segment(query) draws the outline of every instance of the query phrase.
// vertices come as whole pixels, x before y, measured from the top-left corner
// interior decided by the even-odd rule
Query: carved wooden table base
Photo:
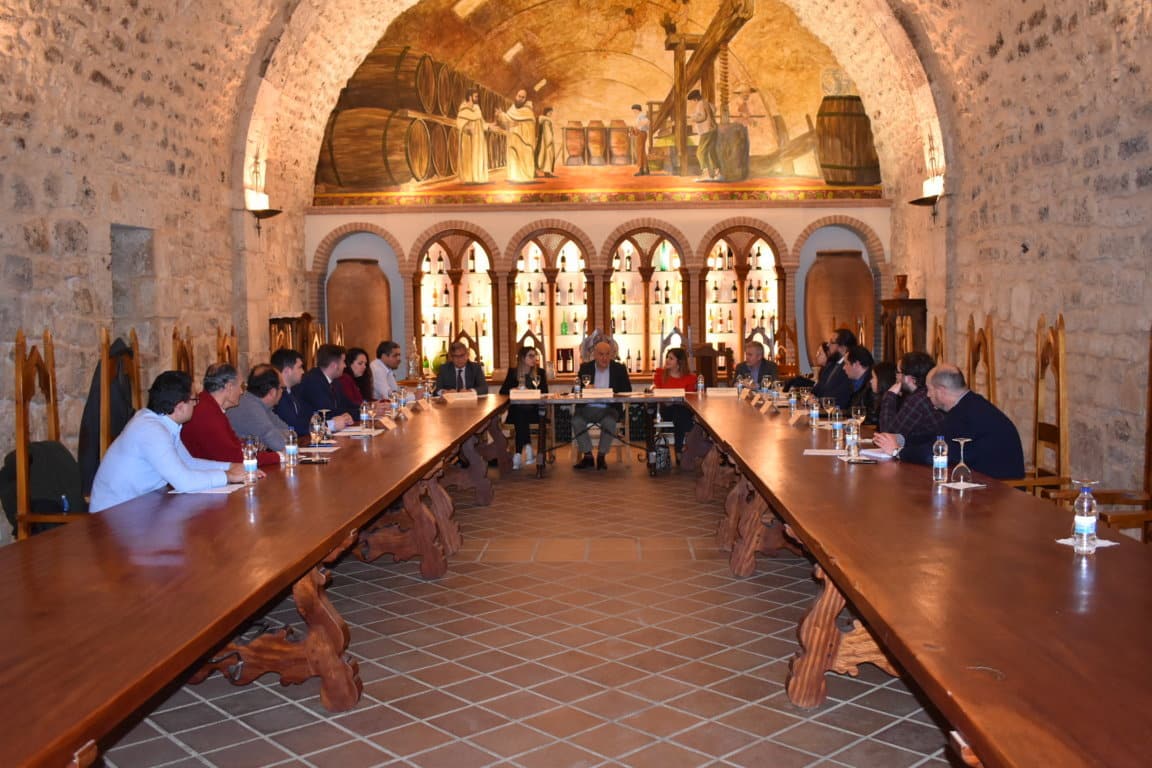
[[[695,492],[696,499],[701,502],[706,502],[713,498],[716,488],[726,489],[736,477],[736,473],[733,467],[721,465],[723,453],[713,444],[701,463],[702,474],[697,480]]]
[[[500,426],[498,417],[489,420],[486,430],[489,438],[486,442],[481,443],[477,448],[477,453],[486,461],[496,460],[502,477],[506,476],[512,469],[512,455],[509,448],[509,443]]]
[[[721,550],[730,552],[730,570],[734,576],[745,577],[756,573],[756,554],[771,554],[783,549],[799,556],[804,551],[792,539],[785,535],[785,526],[746,478],[740,478],[727,495],[725,505],[725,515],[718,526],[717,543]]]
[[[452,463],[445,465],[443,473],[443,486],[453,486],[463,489],[471,488],[475,490],[477,504],[484,506],[490,505],[494,496],[493,485],[486,475],[487,463],[477,452],[476,437],[470,437],[461,444],[458,456],[466,462],[467,466],[462,467]]]
[[[234,685],[245,685],[267,673],[278,674],[282,685],[299,684],[314,676],[321,677],[321,702],[329,712],[349,711],[358,701],[363,690],[357,662],[345,653],[349,643],[348,626],[329,601],[324,588],[330,579],[325,565],[332,563],[356,542],[357,532],[353,530],[346,539],[292,586],[297,609],[307,628],[307,633],[297,633],[290,627],[283,627],[261,634],[250,640],[233,640],[212,657],[192,676],[190,683],[200,683],[217,670]]]
[[[680,457],[680,464],[682,469],[688,471],[694,471],[700,464],[702,460],[712,448],[713,444],[704,428],[697,423],[686,436],[683,450]]]
[[[791,661],[786,687],[789,698],[795,705],[805,708],[817,707],[823,703],[827,694],[825,674],[830,671],[857,676],[860,663],[872,663],[891,675],[898,675],[891,662],[867,629],[858,621],[853,621],[853,630],[842,632],[835,622],[846,603],[844,596],[826,575],[818,564],[814,570],[815,577],[823,583],[823,590],[801,622],[798,634],[801,647]]]

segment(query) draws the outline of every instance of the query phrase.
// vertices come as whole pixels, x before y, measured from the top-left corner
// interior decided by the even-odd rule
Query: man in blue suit
[[[478,395],[488,395],[488,387],[483,368],[480,363],[469,360],[469,347],[462,342],[458,341],[452,343],[449,348],[450,360],[439,367],[436,387],[437,391],[456,391],[475,390]]]
[[[953,438],[963,437],[971,438],[964,451],[965,462],[975,471],[998,479],[1014,479],[1024,476],[1023,449],[1017,429],[1008,417],[983,397],[967,388],[963,374],[953,365],[941,364],[930,370],[927,379],[928,397],[934,406],[945,413],[942,430],[949,447],[949,464],[957,464],[960,460],[960,450]],[[879,432],[874,439],[876,446],[897,456],[903,461],[931,465],[934,435],[906,436]]]
[[[305,374],[293,392],[308,417],[320,410],[328,410],[329,428],[335,431],[351,425],[358,417],[359,410],[344,394],[337,381],[344,371],[345,365],[345,349],[341,345],[325,344],[318,348],[316,356],[316,366]]]

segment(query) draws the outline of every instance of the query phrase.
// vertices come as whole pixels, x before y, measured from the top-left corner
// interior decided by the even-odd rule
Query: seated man
[[[877,431],[903,435],[905,439],[918,442],[925,438],[933,440],[941,433],[945,413],[936,409],[929,400],[926,385],[926,377],[935,365],[933,358],[925,352],[908,352],[900,360],[896,372],[896,381],[889,390],[883,393],[880,404]]]
[[[942,433],[949,446],[949,464],[959,464],[960,450],[953,438],[964,437],[972,439],[965,449],[965,461],[972,470],[995,478],[1006,479],[1018,478],[1024,475],[1023,450],[1018,431],[1008,417],[984,398],[966,387],[964,376],[956,366],[941,364],[931,370],[926,379],[928,397],[935,407],[945,412]],[[897,434],[877,433],[874,438],[877,447],[909,462],[930,465],[935,435],[919,437],[914,441]]]
[[[747,346],[745,352],[745,361],[737,365],[735,369],[736,376],[749,375],[754,383],[754,387],[759,388],[763,377],[768,376],[775,378],[778,374],[778,367],[776,363],[765,357],[765,350],[763,344],[758,341],[752,341]]]
[[[196,459],[191,456],[180,439],[181,427],[191,418],[196,401],[191,395],[191,379],[185,372],[167,371],[158,375],[148,392],[148,406],[137,411],[121,433],[109,447],[96,474],[91,496],[90,511],[97,512],[170,485],[178,492],[193,492],[245,481],[245,473],[242,464]]]
[[[572,420],[572,427],[582,459],[575,465],[576,470],[595,466],[599,469],[606,470],[606,455],[615,437],[618,421],[623,415],[623,408],[620,404],[577,405]],[[601,341],[593,347],[593,361],[582,363],[577,376],[590,375],[592,388],[610,388],[614,392],[632,392],[632,386],[625,366],[613,359],[613,345],[607,341]],[[594,461],[591,449],[591,439],[588,433],[589,425],[599,423],[600,433],[597,456]]]
[[[837,405],[841,407],[844,416],[849,416],[852,407],[863,407],[866,413],[873,411],[873,394],[871,386],[872,369],[874,362],[872,354],[863,346],[852,347],[847,353],[844,369],[849,385],[847,403],[842,405],[838,398]]]
[[[271,366],[280,373],[281,397],[274,407],[275,414],[296,431],[298,435],[303,436],[310,434],[310,419],[312,415],[299,400],[297,392],[304,373],[303,359],[300,353],[292,349],[281,348],[274,352],[271,359]]]
[[[843,380],[845,376],[843,365],[847,351],[857,345],[857,340],[854,333],[850,329],[841,328],[836,330],[828,342],[827,361],[820,369],[812,393],[818,397],[830,396],[835,397],[837,388],[843,387]]]
[[[477,362],[470,361],[469,357],[470,353],[468,346],[462,342],[456,341],[449,346],[449,361],[439,367],[436,385],[436,391],[458,391],[475,390],[478,395],[488,395],[488,386],[482,366]]]
[[[285,437],[287,432],[294,429],[278,417],[273,410],[281,398],[282,392],[279,372],[269,364],[261,364],[253,367],[248,378],[246,391],[241,395],[238,404],[225,413],[236,435],[253,435],[272,451],[283,451],[285,447]]]
[[[394,341],[381,341],[376,350],[376,359],[369,364],[372,373],[373,393],[374,399],[379,401],[388,399],[398,387],[394,372],[400,367],[401,355],[400,345]]]
[[[326,410],[330,430],[335,431],[352,425],[359,418],[359,409],[350,402],[337,382],[345,369],[345,348],[339,345],[325,344],[318,348],[316,356],[316,366],[304,374],[295,393],[303,411],[307,413],[309,420],[316,411]]]
[[[226,411],[236,406],[242,393],[236,369],[230,363],[215,363],[208,368],[203,379],[203,390],[191,417],[181,431],[181,439],[191,455],[197,458],[231,462],[243,462],[242,444],[226,415]],[[258,466],[276,465],[280,463],[279,453],[266,450],[258,454]]]

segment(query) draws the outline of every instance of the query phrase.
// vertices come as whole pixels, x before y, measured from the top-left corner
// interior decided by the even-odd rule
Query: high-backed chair
[[[911,315],[902,315],[895,319],[895,340],[896,359],[898,360],[908,353],[914,351],[914,341],[912,319]]]
[[[985,327],[976,329],[974,318],[970,313],[968,324],[968,333],[965,360],[966,369],[965,374],[967,384],[970,389],[978,392],[977,381],[978,375],[982,367],[987,387],[982,393],[989,402],[996,405],[996,391],[992,315],[986,316]]]
[[[306,370],[314,366],[316,360],[319,347],[324,344],[325,335],[323,326],[319,323],[313,322],[308,325],[308,334],[306,338],[305,350],[301,353],[306,357],[305,366]]]
[[[536,349],[541,360],[547,360],[546,349],[542,337],[532,330],[528,329],[518,338],[516,351],[523,347],[528,347]]]
[[[34,346],[28,351],[23,329],[17,331],[14,353],[15,385],[15,449],[16,471],[16,535],[19,540],[32,535],[33,524],[67,523],[76,519],[75,515],[63,513],[33,513],[32,473],[31,469],[33,448],[30,424],[31,402],[38,389],[43,395],[45,403],[46,440],[59,444],[60,435],[52,334],[46,330],[43,336],[42,350]],[[77,470],[75,491],[79,492],[79,478]]]
[[[930,353],[934,360],[939,363],[944,361],[946,352],[944,331],[944,327],[939,318],[934,318],[931,331],[930,349]]]
[[[666,335],[661,338],[659,348],[659,354],[656,361],[656,367],[662,367],[664,359],[669,348],[685,346],[684,334],[674,326]]]
[[[179,328],[174,326],[172,337],[173,360],[172,365],[173,370],[181,371],[195,378],[195,371],[193,345],[190,327],[186,327],[184,338],[180,336]]]
[[[344,332],[342,323],[335,323],[333,327],[330,330],[330,334],[329,343],[342,346],[344,345]]]
[[[1048,326],[1042,314],[1037,324],[1037,343],[1033,430],[1033,468],[1021,479],[1007,481],[1010,485],[1031,490],[1042,488],[1056,488],[1071,483],[1068,402],[1065,371],[1065,330],[1063,316],[1059,314],[1055,326]],[[1047,408],[1049,398],[1048,383],[1053,384],[1052,409]]]
[[[1146,397],[1146,425],[1144,455],[1143,490],[1115,489],[1094,489],[1093,493],[1100,507],[1099,513],[1102,520],[1112,528],[1139,528],[1141,541],[1147,543],[1152,535],[1152,471],[1152,366],[1150,364]],[[1079,493],[1079,488],[1050,492],[1050,496],[1059,502],[1071,504]],[[1152,360],[1152,331],[1149,335],[1149,356],[1146,360]]]
[[[786,323],[781,323],[776,339],[776,351],[775,356],[781,378],[798,376],[800,372],[798,336],[794,327]]]
[[[235,327],[231,326],[226,336],[222,328],[217,327],[217,338],[216,342],[217,352],[216,363],[227,363],[237,368],[238,363],[238,342]]]
[[[114,437],[112,423],[112,392],[115,378],[126,376],[133,410],[139,410],[142,406],[138,352],[139,346],[137,335],[134,329],[129,331],[128,349],[113,355],[110,331],[102,327],[100,349],[101,356],[100,417],[100,458],[102,459]]]

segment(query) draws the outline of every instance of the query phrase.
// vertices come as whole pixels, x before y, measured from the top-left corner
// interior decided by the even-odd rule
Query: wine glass
[[[780,399],[783,395],[784,390],[785,386],[785,380],[778,378],[773,381],[772,386],[775,392],[776,399]]]
[[[820,400],[820,405],[822,409],[827,415],[830,421],[833,409],[836,407],[836,401],[834,397],[822,397]]]
[[[583,389],[589,388],[592,382],[592,376],[589,374],[582,374],[580,377]]]
[[[315,412],[310,420],[310,437],[312,445],[318,445],[324,440],[325,426],[325,422],[323,417],[320,412]]]
[[[326,441],[331,439],[331,433],[328,424],[327,414],[330,409],[319,409],[317,413],[321,416],[320,425],[321,423],[322,434],[321,441]]]
[[[852,418],[858,425],[862,425],[867,415],[867,409],[861,405],[853,405],[851,408],[851,414]]]
[[[766,393],[773,388],[774,381],[774,377],[770,375],[765,375],[761,377],[761,391]]]
[[[965,462],[964,453],[965,445],[973,439],[971,438],[954,438],[952,439],[960,445],[960,461],[953,469],[951,475],[951,483],[963,483],[967,484],[972,482],[972,473],[970,468]]]
[[[540,374],[538,370],[534,369],[528,374],[528,383],[531,389],[538,389],[540,382]]]

